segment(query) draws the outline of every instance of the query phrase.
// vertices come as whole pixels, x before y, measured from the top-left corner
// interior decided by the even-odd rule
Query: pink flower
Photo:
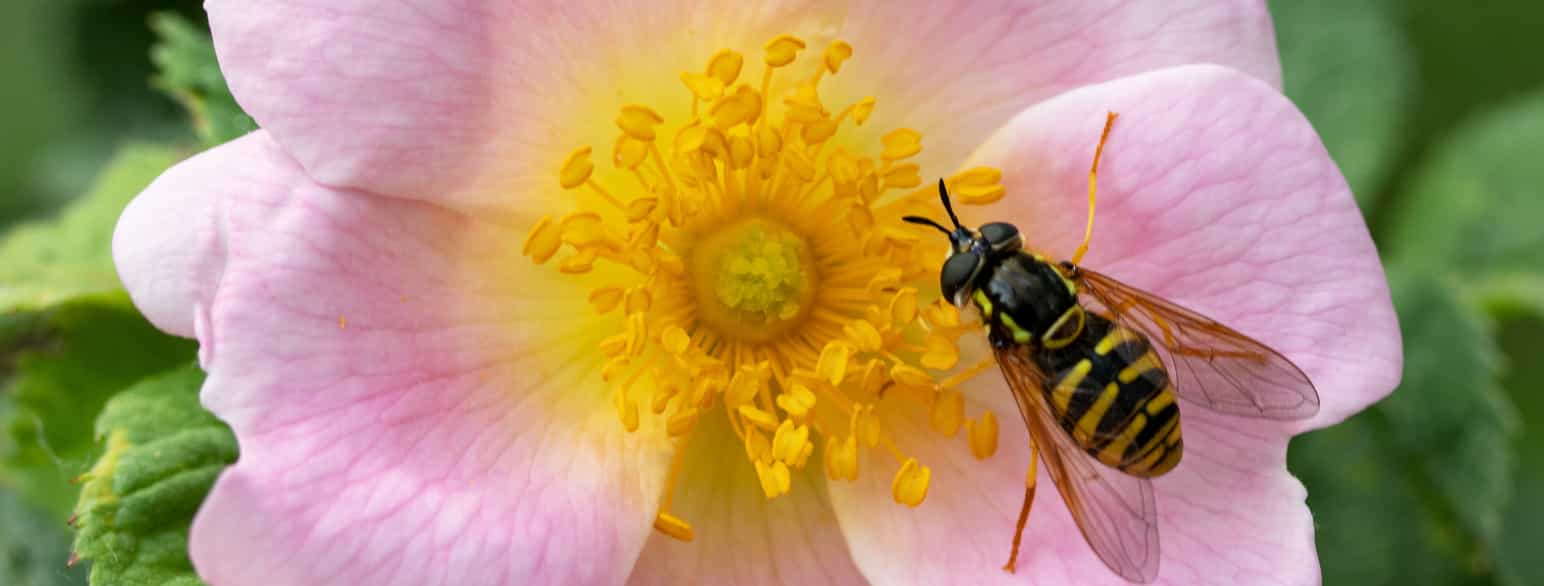
[[[1309,125],[1281,94],[1270,20],[1262,1],[782,2],[765,5],[621,2],[209,0],[215,43],[232,90],[263,130],[184,162],[157,181],[122,216],[114,254],[134,301],[159,328],[200,340],[205,405],[233,426],[242,455],[209,495],[192,529],[190,552],[200,574],[215,586],[294,584],[475,585],[633,583],[1123,584],[1090,552],[1053,489],[1041,489],[1016,576],[1003,571],[1028,459],[1027,433],[996,373],[960,373],[984,355],[979,328],[961,328],[951,307],[937,303],[938,235],[900,224],[902,213],[937,214],[930,178],[949,176],[974,223],[998,218],[1018,223],[1036,249],[1064,257],[1082,235],[1087,166],[1107,110],[1121,113],[1105,153],[1098,221],[1087,265],[1201,311],[1281,350],[1313,377],[1323,401],[1316,418],[1284,427],[1186,409],[1184,462],[1157,482],[1164,584],[1308,584],[1320,579],[1304,489],[1284,468],[1289,436],[1337,422],[1390,392],[1401,368],[1397,328],[1376,252],[1344,181]]]

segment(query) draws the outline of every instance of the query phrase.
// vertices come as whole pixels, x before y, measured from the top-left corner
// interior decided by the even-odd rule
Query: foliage
[[[1544,351],[1544,168],[1533,161],[1544,148],[1544,71],[1533,62],[1541,51],[1536,30],[1544,5],[1513,0],[1484,0],[1459,7],[1437,0],[1270,0],[1283,62],[1285,90],[1310,119],[1350,182],[1388,264],[1406,350],[1405,380],[1393,396],[1342,424],[1294,441],[1289,464],[1305,483],[1319,529],[1317,541],[1326,584],[1544,584],[1544,566],[1534,559],[1544,540],[1544,417],[1544,363],[1532,358]],[[85,197],[50,221],[32,223],[0,236],[0,519],[0,584],[80,584],[82,567],[64,568],[64,517],[75,503],[79,529],[76,546],[98,584],[197,584],[185,555],[190,517],[218,472],[237,455],[231,434],[196,403],[201,374],[192,364],[193,343],[160,334],[137,314],[119,288],[110,255],[111,229],[125,202],[193,146],[124,148]],[[159,13],[148,20],[156,38],[149,59],[158,71],[150,83],[184,105],[202,147],[219,144],[256,128],[227,89],[203,24],[180,16]],[[33,98],[14,127],[34,138],[53,131],[32,122]],[[15,21],[59,20],[68,11],[32,7]],[[37,66],[61,89],[60,58],[51,54]],[[87,105],[63,95],[61,104],[78,118]]]
[[[0,491],[0,533],[0,583],[9,586],[69,586],[86,584],[86,572],[83,566],[69,566],[70,538],[65,526],[51,516],[31,507],[14,494]]]
[[[188,586],[202,583],[193,572],[186,544],[192,517],[220,472],[237,458],[234,434],[198,404],[198,390],[205,377],[196,365],[190,364],[147,380],[112,398],[96,422],[96,438],[106,444],[101,457],[86,475],[76,509],[78,533],[74,547],[81,558],[93,560],[91,583],[131,586]]]
[[[1497,379],[1500,355],[1485,317],[1463,303],[1456,288],[1435,278],[1395,269],[1390,276],[1406,348],[1405,381],[1394,395],[1340,425],[1306,436],[1294,444],[1290,465],[1310,489],[1309,503],[1317,516],[1319,551],[1330,583],[1449,583],[1471,575],[1493,576],[1504,511],[1511,493],[1514,461],[1511,444],[1518,429],[1517,414]]]
[[[186,18],[175,13],[152,14],[150,25],[158,35],[160,41],[152,48],[151,58],[160,72],[155,85],[182,102],[190,113],[194,127],[205,146],[214,146],[255,130],[257,125],[238,105],[227,87],[219,67],[209,34]]]
[[[0,315],[44,307],[79,295],[115,290],[120,286],[111,255],[112,229],[126,204],[156,177],[180,158],[178,152],[166,147],[135,145],[123,149],[99,177],[95,186],[56,218],[18,226],[0,239]]]

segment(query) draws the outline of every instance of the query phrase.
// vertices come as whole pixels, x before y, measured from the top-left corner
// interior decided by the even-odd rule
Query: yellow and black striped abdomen
[[[1179,412],[1171,382],[1159,359],[1144,336],[1090,312],[1086,317],[1087,323],[1076,340],[1061,349],[1038,349],[1036,359],[1049,378],[1045,389],[1048,401],[1062,426],[1078,444],[1103,463],[1135,476],[1152,477],[1164,474],[1178,464],[1183,452]]]

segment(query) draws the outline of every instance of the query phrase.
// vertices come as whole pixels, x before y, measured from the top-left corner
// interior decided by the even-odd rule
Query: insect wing
[[[1318,412],[1320,399],[1310,379],[1292,362],[1271,348],[1214,320],[1097,272],[1078,268],[1078,278],[1086,308],[1103,313],[1122,326],[1144,334],[1166,367],[1176,392],[1180,397],[1225,414],[1280,420],[1295,420],[1309,417]]]
[[[1114,572],[1129,581],[1145,583],[1156,577],[1159,561],[1159,545],[1156,504],[1150,480],[1124,474],[1093,459],[1056,422],[1042,390],[1046,377],[1027,355],[1024,346],[996,350],[998,363],[1018,403],[1022,416],[1058,490],[1091,549]]]

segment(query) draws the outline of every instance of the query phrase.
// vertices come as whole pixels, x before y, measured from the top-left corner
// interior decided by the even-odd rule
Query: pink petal
[[[1088,168],[1108,110],[1119,114],[1100,165],[1098,217],[1086,265],[1212,317],[1282,352],[1310,375],[1323,401],[1309,428],[1334,424],[1389,394],[1399,379],[1403,359],[1398,328],[1378,254],[1346,183],[1309,124],[1285,97],[1269,86],[1237,72],[1213,66],[1191,66],[1162,71],[1079,90],[1025,111],[992,137],[973,157],[973,163],[1001,166],[1010,197],[979,215],[1019,222],[1033,246],[1053,257],[1069,256],[1081,240],[1086,216]]]
[[[715,584],[759,585],[794,584],[859,584],[864,580],[853,563],[829,503],[817,453],[808,468],[794,473],[792,491],[770,502],[764,497],[755,473],[738,441],[714,442],[713,438],[733,438],[726,422],[719,413],[712,413],[693,434],[672,512],[694,525],[695,541],[686,544],[657,533],[649,539],[628,583],[636,585]]]
[[[624,103],[668,95],[684,106],[688,96],[678,77],[681,71],[699,69],[723,42],[746,50],[751,65],[758,63],[761,43],[791,26],[781,26],[802,7],[784,6],[712,20],[692,4],[623,3],[400,0],[369,2],[358,0],[209,0],[207,7],[222,68],[238,101],[320,183],[487,210],[516,208],[537,194],[557,191],[556,173],[565,156],[580,145],[593,145],[603,162],[617,131],[611,121]],[[687,27],[707,28],[689,36]]]
[[[875,0],[853,7],[841,33],[855,45],[855,66],[845,83],[857,91],[881,90],[872,126],[883,132],[896,125],[913,126],[925,135],[923,169],[952,170],[981,140],[1025,107],[1074,88],[1165,67],[1196,63],[1216,63],[1236,68],[1280,87],[1281,76],[1270,16],[1263,2],[1256,0],[1162,0],[918,1],[894,2]]]
[[[130,202],[120,217],[114,234],[113,253],[120,277],[136,305],[152,324],[167,332],[186,337],[195,336],[195,316],[205,312],[224,264],[223,214],[219,199],[203,188],[220,181],[227,173],[219,164],[220,154],[204,153],[166,172],[147,188],[147,192],[163,194],[157,197],[140,197]],[[174,221],[178,229],[166,229]]]
[[[1067,584],[1123,586],[1129,584],[1109,570],[1086,545],[1042,462],[1036,498],[1024,535],[1016,575],[1004,571],[1023,494],[1028,460],[1028,435],[999,379],[988,373],[971,391],[1004,399],[990,404],[1002,422],[998,453],[986,462],[974,460],[963,441],[941,441],[914,409],[896,410],[884,422],[900,439],[899,448],[934,469],[929,496],[919,508],[910,509],[891,501],[890,483],[895,464],[888,456],[866,456],[856,484],[832,483],[832,501],[856,563],[873,584]],[[1319,570],[1313,539],[1313,521],[1304,503],[1305,490],[1285,469],[1285,436],[1265,434],[1250,438],[1235,422],[1223,423],[1185,411],[1185,458],[1177,469],[1155,481],[1162,557],[1157,585],[1317,585]]]
[[[463,584],[615,583],[625,578],[649,531],[668,457],[662,438],[623,432],[601,388],[587,383],[600,333],[564,328],[550,316],[584,315],[584,294],[518,256],[523,234],[423,204],[332,190],[311,182],[261,131],[189,161],[141,196],[136,206],[162,210],[183,201],[217,200],[224,248],[205,251],[225,258],[182,262],[178,266],[224,266],[212,284],[208,275],[157,275],[176,283],[193,282],[193,305],[208,308],[198,331],[208,378],[203,403],[232,426],[241,444],[240,462],[224,474],[194,522],[190,549],[197,570],[212,584]],[[143,230],[150,222],[125,221],[116,243],[150,255],[189,238],[158,237]],[[120,265],[137,300],[158,292],[141,288],[143,264]],[[157,228],[164,233],[190,229],[175,215],[165,215]],[[199,185],[182,177],[210,179]]]
[[[780,33],[796,33],[808,41],[814,59],[833,35],[850,38],[858,51],[836,94],[853,99],[878,92],[880,107],[871,127],[882,133],[897,125],[918,125],[928,138],[927,163],[952,167],[985,134],[1026,105],[1080,85],[1170,65],[1206,62],[1224,63],[1280,84],[1269,15],[1258,0],[1101,2],[1059,1],[972,3],[790,1],[748,10],[735,3],[426,1],[212,0],[207,4],[221,64],[238,101],[321,183],[484,209],[517,209],[534,194],[555,191],[555,171],[570,149],[589,144],[604,154],[616,136],[615,111],[626,102],[642,102],[664,110],[673,124],[684,120],[687,96],[678,73],[698,69],[721,46],[746,54],[746,80],[760,74],[761,43]]]
[[[1310,421],[1281,425],[1231,418],[1193,407],[1184,411],[1185,457],[1179,468],[1156,481],[1162,549],[1159,584],[1316,584],[1320,578],[1303,488],[1285,469],[1285,445],[1294,431],[1333,424],[1388,394],[1397,382],[1401,365],[1399,336],[1378,256],[1344,181],[1307,122],[1272,86],[1241,73],[1216,66],[1189,66],[1144,74],[1078,90],[1030,108],[1011,121],[973,157],[972,163],[1002,166],[1010,197],[995,208],[972,210],[970,222],[1001,218],[1019,223],[1032,247],[1054,256],[1069,255],[1082,236],[1088,167],[1107,109],[1120,113],[1101,164],[1095,239],[1084,264],[1194,308],[1278,349],[1310,373],[1322,398],[1321,413]],[[911,512],[889,503],[887,478],[864,476],[856,487],[832,486],[833,501],[860,568],[877,583],[1021,583],[1031,579],[1002,573],[1021,496],[1027,435],[1000,380],[987,377],[969,392],[1003,416],[1002,451],[986,463],[972,463],[962,447],[914,440],[902,447],[935,467],[933,489],[923,508]],[[1040,497],[1030,521],[1020,568],[1037,583],[1123,584],[1090,553],[1042,469]],[[902,437],[924,436],[924,426],[916,421]]]

